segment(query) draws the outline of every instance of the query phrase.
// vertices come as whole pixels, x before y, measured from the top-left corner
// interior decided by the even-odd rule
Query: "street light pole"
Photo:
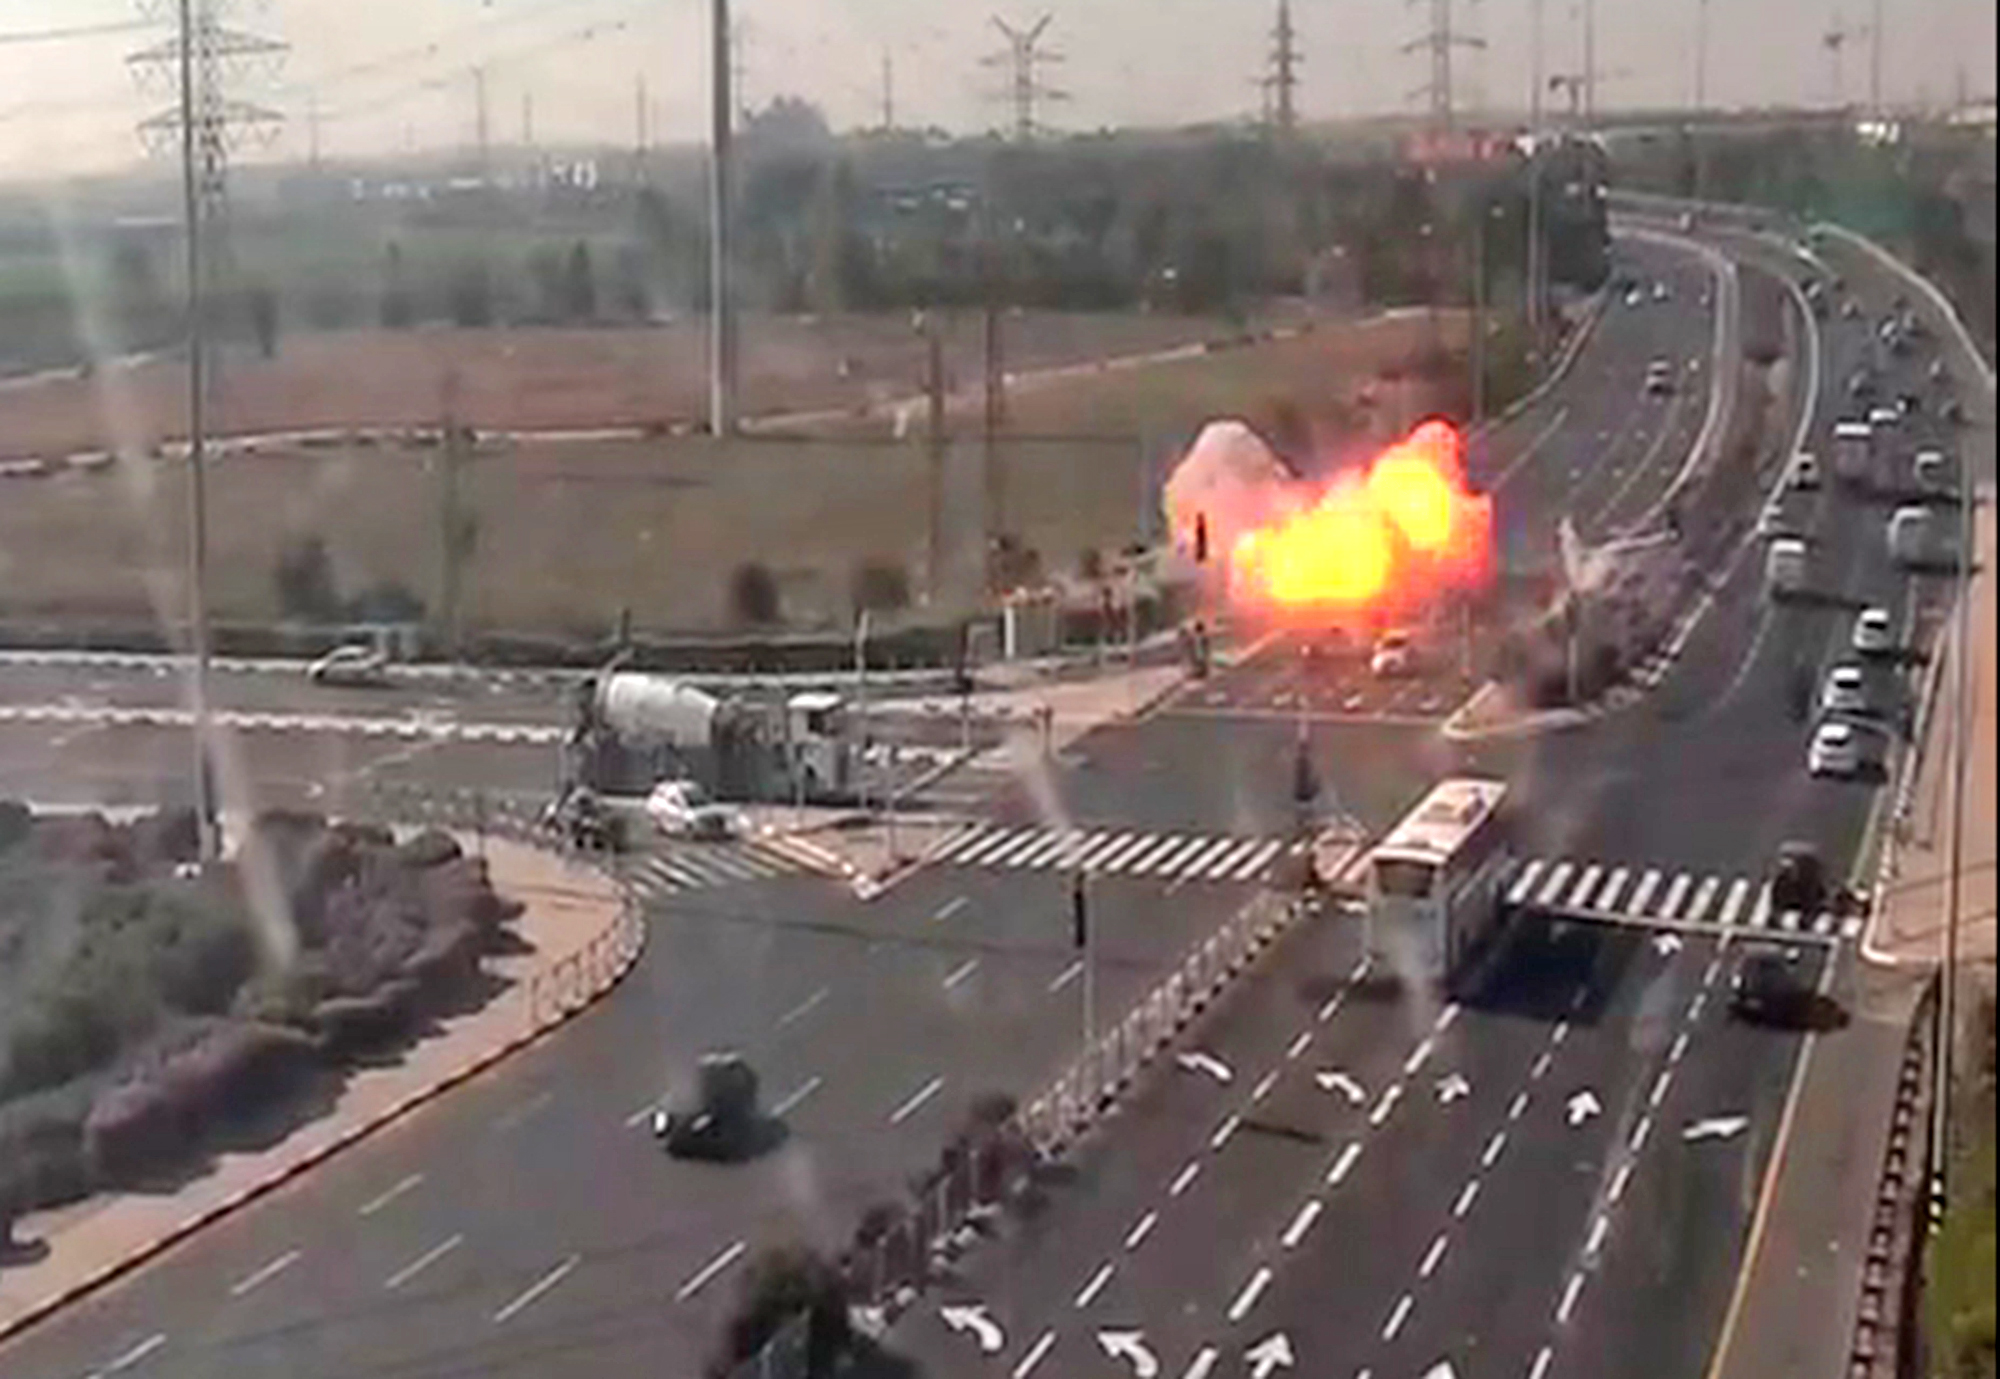
[[[1946,917],[1935,1045],[1938,1074],[1934,1098],[1936,1109],[1932,1150],[1934,1206],[1941,1206],[1945,1198],[1950,1151],[1950,1107],[1955,1069],[1956,1001],[1960,931],[1966,761],[1971,743],[1973,682],[1970,609],[1974,588],[1977,497],[1965,448],[1959,447],[1959,475],[1961,524],[1959,558],[1961,581],[1953,628],[1955,703],[1952,724],[1951,801],[1946,886]]]
[[[178,0],[182,196],[186,244],[188,367],[188,510],[187,589],[192,663],[190,694],[194,736],[194,790],[200,861],[211,862],[220,854],[208,752],[209,733],[208,684],[210,653],[205,581],[206,571],[207,517],[205,486],[207,380],[201,197],[199,192],[195,47],[197,42],[193,0]]]

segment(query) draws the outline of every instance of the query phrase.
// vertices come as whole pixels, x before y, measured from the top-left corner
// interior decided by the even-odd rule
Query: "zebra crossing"
[[[1136,829],[1066,830],[1042,826],[1010,827],[979,823],[948,837],[926,856],[927,864],[1022,870],[1083,870],[1093,873],[1164,879],[1247,882],[1263,874],[1282,853],[1303,851],[1310,844],[1281,839],[1193,832],[1168,832]]]
[[[642,897],[654,897],[717,888],[791,875],[824,875],[828,869],[826,859],[782,836],[705,844],[670,844],[632,858],[628,874]]]
[[[1861,916],[1775,908],[1768,884],[1759,878],[1584,860],[1536,857],[1525,859],[1509,877],[1503,897],[1508,908],[1549,915],[1640,926],[1728,932],[1758,932],[1830,940],[1858,938],[1863,922]]]

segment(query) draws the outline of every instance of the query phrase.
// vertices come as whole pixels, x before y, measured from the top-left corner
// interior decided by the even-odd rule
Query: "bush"
[[[308,534],[288,540],[281,548],[275,562],[273,578],[280,614],[284,619],[314,624],[328,624],[341,622],[343,611],[331,558],[324,540],[316,534]]]
[[[770,1249],[751,1264],[733,1313],[725,1324],[724,1351],[710,1367],[711,1376],[726,1376],[736,1366],[757,1355],[782,1327],[802,1313],[809,1314],[806,1374],[827,1374],[853,1344],[844,1285],[835,1270],[812,1251],[799,1247]]]
[[[396,861],[403,866],[421,870],[439,866],[462,857],[462,849],[452,836],[439,830],[431,829],[418,834],[398,846],[396,853]]]
[[[781,621],[781,596],[777,580],[769,568],[759,562],[746,562],[736,568],[730,579],[728,594],[729,607],[732,618],[740,624],[751,626],[769,626]]]
[[[8,849],[25,840],[32,829],[34,821],[33,813],[27,806],[19,801],[0,799],[0,852]]]

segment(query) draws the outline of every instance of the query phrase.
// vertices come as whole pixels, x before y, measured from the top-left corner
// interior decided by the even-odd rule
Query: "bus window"
[[[1414,899],[1425,899],[1430,896],[1438,869],[1431,863],[1405,859],[1377,858],[1374,865],[1376,888],[1379,894]]]

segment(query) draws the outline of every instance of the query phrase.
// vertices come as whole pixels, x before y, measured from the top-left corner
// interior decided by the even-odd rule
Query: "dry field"
[[[787,619],[802,627],[846,622],[854,568],[868,559],[902,565],[920,599],[927,591],[929,461],[921,440],[860,435],[795,438],[482,442],[460,471],[458,499],[477,525],[476,548],[462,574],[465,625],[536,633],[601,635],[627,607],[640,630],[709,630],[727,625],[729,576],[746,560],[762,561],[779,576]],[[1120,547],[1138,533],[1142,502],[1202,420],[1294,397],[1307,411],[1432,339],[1428,321],[1402,320],[1322,329],[1297,339],[1136,369],[1049,380],[1012,398],[1009,435],[996,449],[996,486],[1006,522],[1055,569],[1073,569],[1083,549]],[[439,609],[445,473],[439,449],[383,445],[229,455],[215,462],[210,485],[213,613],[224,621],[271,623],[280,618],[273,572],[287,543],[312,534],[325,540],[344,596],[392,580]],[[134,622],[179,604],[173,581],[184,532],[184,478],[173,462],[145,461],[115,469],[0,480],[0,617]],[[940,605],[963,609],[976,597],[987,484],[975,418],[955,413],[939,487]],[[599,379],[605,397],[619,393],[615,380]]]

